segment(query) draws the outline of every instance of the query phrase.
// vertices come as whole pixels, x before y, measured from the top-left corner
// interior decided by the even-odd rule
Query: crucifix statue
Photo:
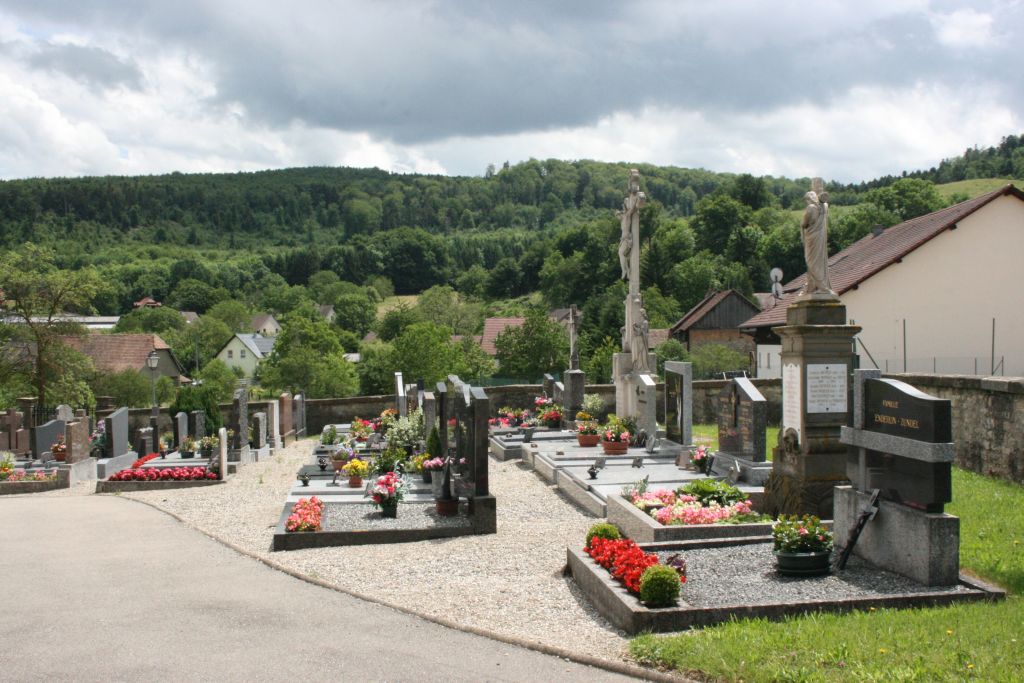
[[[569,317],[570,366],[570,370],[579,370],[578,330],[580,315],[576,305],[572,304],[570,308]]]
[[[628,187],[628,193],[623,202],[623,209],[616,213],[621,222],[621,234],[618,252],[623,279],[627,279],[630,284],[629,293],[633,295],[639,292],[639,217],[640,209],[646,204],[646,195],[640,190],[639,179],[639,173],[638,169],[631,169]]]

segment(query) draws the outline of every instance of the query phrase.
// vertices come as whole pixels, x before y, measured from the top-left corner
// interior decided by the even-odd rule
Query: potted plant
[[[335,472],[343,471],[344,466],[354,457],[354,451],[346,447],[341,447],[330,456],[332,465]]]
[[[212,457],[213,449],[220,446],[219,437],[215,436],[205,436],[200,439],[199,445],[201,456],[207,458]]]
[[[407,454],[403,448],[387,447],[374,457],[372,469],[374,473],[382,475],[391,472],[404,472],[407,458]]]
[[[380,508],[383,517],[396,518],[397,514],[398,503],[404,498],[405,483],[399,474],[395,472],[389,472],[377,478],[369,493],[374,505]]]
[[[357,416],[351,421],[349,434],[356,440],[364,443],[371,435],[375,433],[374,422],[363,420]]]
[[[430,476],[429,481],[425,476],[425,481],[428,481],[432,484],[432,488],[435,499],[439,497],[443,483],[443,479],[444,459],[439,457],[429,458],[422,462],[422,468],[424,473]]]
[[[523,443],[530,443],[536,428],[536,422],[534,418],[530,417],[524,417],[520,424],[520,430],[523,436]]]
[[[324,431],[321,436],[321,445],[328,446],[338,443],[338,433],[335,425],[331,424]]]
[[[351,458],[342,468],[345,474],[349,477],[348,484],[350,488],[360,488],[363,484],[363,478],[369,474],[369,465],[364,461],[358,458]]]
[[[622,422],[615,418],[610,418],[608,422],[605,426],[601,435],[601,442],[604,452],[609,455],[621,455],[626,453],[629,446],[631,435]]]
[[[557,404],[552,403],[539,410],[538,418],[545,427],[552,428],[560,428],[563,417],[563,408]]]
[[[774,550],[778,572],[785,575],[802,576],[812,576],[826,574],[830,571],[830,558],[833,545],[833,533],[821,524],[821,520],[817,516],[806,515],[802,517],[781,515],[773,524],[772,533]]]
[[[193,458],[197,448],[197,442],[193,437],[186,436],[179,448],[179,456],[183,459]]]
[[[601,435],[597,423],[590,421],[584,421],[577,426],[577,441],[579,446],[584,447],[594,447],[601,441]]]
[[[694,469],[699,472],[706,475],[708,472],[708,467],[710,463],[710,459],[708,449],[706,446],[702,445],[693,450],[690,451],[690,459]]]
[[[65,437],[63,435],[58,436],[57,440],[51,447],[51,452],[53,459],[62,462],[66,460],[67,452],[67,446],[65,441]]]

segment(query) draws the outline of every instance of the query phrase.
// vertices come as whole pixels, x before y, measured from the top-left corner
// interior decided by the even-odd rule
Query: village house
[[[1020,258],[1024,251],[1024,192],[1009,184],[1000,189],[885,229],[878,229],[828,259],[831,286],[847,309],[848,323],[863,327],[855,341],[861,367],[893,372],[1024,375],[1024,319],[1020,307]],[[786,307],[795,300],[806,278],[804,274],[786,284],[780,301],[741,324],[757,345],[757,377],[780,377],[780,340],[771,328],[786,324]]]
[[[258,333],[237,333],[221,348],[215,357],[231,368],[239,368],[245,377],[253,377],[259,364],[272,352],[276,340],[272,337],[266,337]]]
[[[746,355],[750,354],[755,350],[752,339],[740,331],[740,325],[759,312],[761,308],[736,291],[731,289],[712,292],[685,314],[682,318],[669,328],[669,335],[683,344],[689,353],[706,344],[717,344],[727,346]]]

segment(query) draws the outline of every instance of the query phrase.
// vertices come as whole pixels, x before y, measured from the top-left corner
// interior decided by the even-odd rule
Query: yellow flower
[[[948,634],[946,635],[953,635],[953,630],[947,629],[946,633]]]
[[[879,653],[883,654],[887,653],[887,649],[885,648],[880,648],[879,651]]]
[[[974,665],[970,663],[968,663],[967,666],[968,669],[973,669],[974,667]]]

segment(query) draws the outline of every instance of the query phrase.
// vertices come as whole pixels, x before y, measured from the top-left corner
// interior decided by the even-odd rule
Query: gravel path
[[[462,624],[606,659],[625,659],[626,636],[600,617],[571,580],[562,576],[566,546],[581,547],[587,530],[597,519],[586,516],[533,473],[521,469],[518,461],[490,462],[490,486],[498,506],[498,534],[409,543],[329,548],[270,553],[271,537],[298,467],[309,460],[314,440],[303,440],[288,447],[267,461],[245,466],[223,486],[155,492],[125,493],[123,497],[141,500],[178,515],[194,527],[306,575],[375,599]]]

